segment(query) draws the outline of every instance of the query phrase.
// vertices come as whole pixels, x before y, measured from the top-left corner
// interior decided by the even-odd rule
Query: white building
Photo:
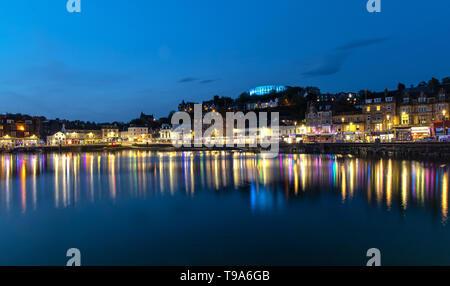
[[[47,136],[47,144],[50,145],[55,145],[66,144],[66,134],[60,131],[51,136]]]
[[[307,132],[307,130],[306,126],[302,124],[303,125],[284,125],[280,126],[280,135],[281,139],[288,143],[292,143],[301,141],[303,136],[305,136]]]
[[[142,141],[148,140],[149,135],[148,131],[149,131],[147,127],[129,127],[127,131],[124,131],[120,132],[120,137],[123,141],[134,142],[144,142]]]
[[[108,141],[113,141],[117,140],[120,136],[119,129],[117,128],[103,128],[101,129],[102,133],[102,139]]]
[[[167,124],[163,124],[159,132],[160,136],[160,140],[163,141],[170,141],[171,139],[171,134],[172,128]]]

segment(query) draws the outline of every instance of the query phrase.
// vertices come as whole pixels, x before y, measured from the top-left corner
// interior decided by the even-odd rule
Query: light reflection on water
[[[226,192],[233,189],[247,192],[250,206],[254,211],[267,211],[284,208],[291,200],[300,200],[305,196],[313,196],[327,194],[335,195],[344,204],[351,204],[355,196],[363,197],[367,205],[381,207],[389,211],[393,208],[398,208],[407,216],[409,208],[421,208],[432,211],[439,210],[442,224],[446,225],[448,214],[448,186],[449,168],[445,165],[413,161],[379,160],[367,160],[349,157],[326,155],[281,155],[274,159],[267,159],[255,154],[249,154],[217,152],[178,152],[168,153],[129,151],[112,153],[22,154],[4,154],[0,156],[0,212],[7,212],[19,210],[24,213],[37,209],[42,204],[51,204],[56,208],[65,208],[75,206],[79,203],[107,200],[114,202],[127,197],[144,199],[153,196],[170,196],[181,193],[194,198],[197,192]]]

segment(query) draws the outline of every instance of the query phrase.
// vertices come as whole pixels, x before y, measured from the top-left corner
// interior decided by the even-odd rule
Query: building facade
[[[18,114],[16,115],[0,115],[0,145],[23,146],[35,145],[40,143],[40,137],[42,126],[41,119],[38,117],[34,117],[23,115]]]
[[[398,123],[397,110],[397,93],[384,91],[384,93],[380,93],[366,94],[362,107],[362,111],[365,117],[365,141],[374,141],[378,139],[382,141],[392,141],[395,137],[395,133],[393,127]]]
[[[248,92],[250,96],[257,95],[259,96],[266,95],[273,93],[277,93],[285,91],[287,88],[286,86],[276,85],[269,85],[265,86],[260,86],[249,90]]]
[[[337,114],[333,116],[333,132],[335,135],[335,139],[347,142],[363,142],[365,138],[366,118],[362,113],[340,113],[342,114]]]

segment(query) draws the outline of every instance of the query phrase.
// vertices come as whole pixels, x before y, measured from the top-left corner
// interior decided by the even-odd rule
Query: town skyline
[[[78,122],[76,121],[101,125],[116,123],[123,124],[132,124],[133,120],[137,120],[139,115],[149,115],[154,116],[154,118],[158,120],[163,119],[168,119],[171,112],[181,111],[179,109],[180,104],[185,103],[194,103],[201,104],[213,100],[215,97],[228,98],[236,102],[242,94],[248,94],[252,88],[250,88],[233,97],[213,93],[208,99],[208,97],[201,100],[189,99],[182,99],[174,104],[172,107],[165,111],[160,112],[161,116],[156,113],[144,108],[136,114],[130,116],[130,118],[123,120],[114,119],[110,120],[91,120],[80,118],[56,117],[48,117],[38,111],[32,114],[10,111],[0,111],[0,115],[19,115],[33,117],[43,117],[49,120],[56,120],[74,122]],[[359,94],[362,92],[367,91],[371,93],[378,93],[387,91],[397,91],[400,84],[406,88],[404,89],[416,88],[428,84],[430,80],[437,80],[443,84],[450,84],[450,76],[446,76],[441,79],[433,77],[421,81],[414,84],[407,84],[400,82],[391,85],[396,87],[392,89],[385,88],[380,90],[362,89],[358,91],[352,90],[343,90],[332,93],[333,92],[323,92],[320,86],[301,86],[279,85],[295,89],[298,88],[306,90],[309,89],[318,89],[319,93],[314,93],[314,95],[336,95],[345,93],[349,94]],[[265,85],[252,87],[253,89],[261,87]],[[253,94],[257,97],[262,95]],[[270,86],[269,84],[264,86]]]
[[[84,1],[82,13],[67,13],[64,0],[59,4],[26,3],[8,1],[0,4],[0,47],[0,97],[4,102],[0,112],[32,114],[35,110],[49,118],[85,119],[92,121],[126,121],[142,111],[142,107],[160,117],[183,99],[191,101],[203,101],[214,95],[233,97],[250,88],[267,84],[295,86],[319,86],[323,92],[394,89],[398,81],[408,85],[430,77],[441,78],[447,76],[450,56],[446,49],[450,44],[447,34],[446,12],[450,7],[447,1],[434,1],[432,6],[416,0],[407,3],[385,2],[381,13],[367,13],[365,1],[353,1],[345,5],[335,1],[218,1],[167,1],[155,3],[151,1],[130,2],[114,0],[109,2],[95,1]],[[398,13],[409,15],[398,22]]]

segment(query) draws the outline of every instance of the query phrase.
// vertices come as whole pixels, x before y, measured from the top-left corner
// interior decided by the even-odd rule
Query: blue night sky
[[[242,92],[259,85],[280,84],[299,86],[319,86],[323,92],[394,89],[399,81],[409,85],[434,77],[440,79],[450,75],[450,22],[448,18],[450,0],[418,0],[402,1],[382,0],[382,13],[367,13],[365,0],[158,0],[81,0],[83,10],[79,15],[66,12],[66,0],[15,0],[0,2],[0,113],[18,112],[49,117],[101,121],[127,121],[138,116],[141,111],[165,117],[181,100],[198,101],[208,99],[216,94],[235,98]]]

